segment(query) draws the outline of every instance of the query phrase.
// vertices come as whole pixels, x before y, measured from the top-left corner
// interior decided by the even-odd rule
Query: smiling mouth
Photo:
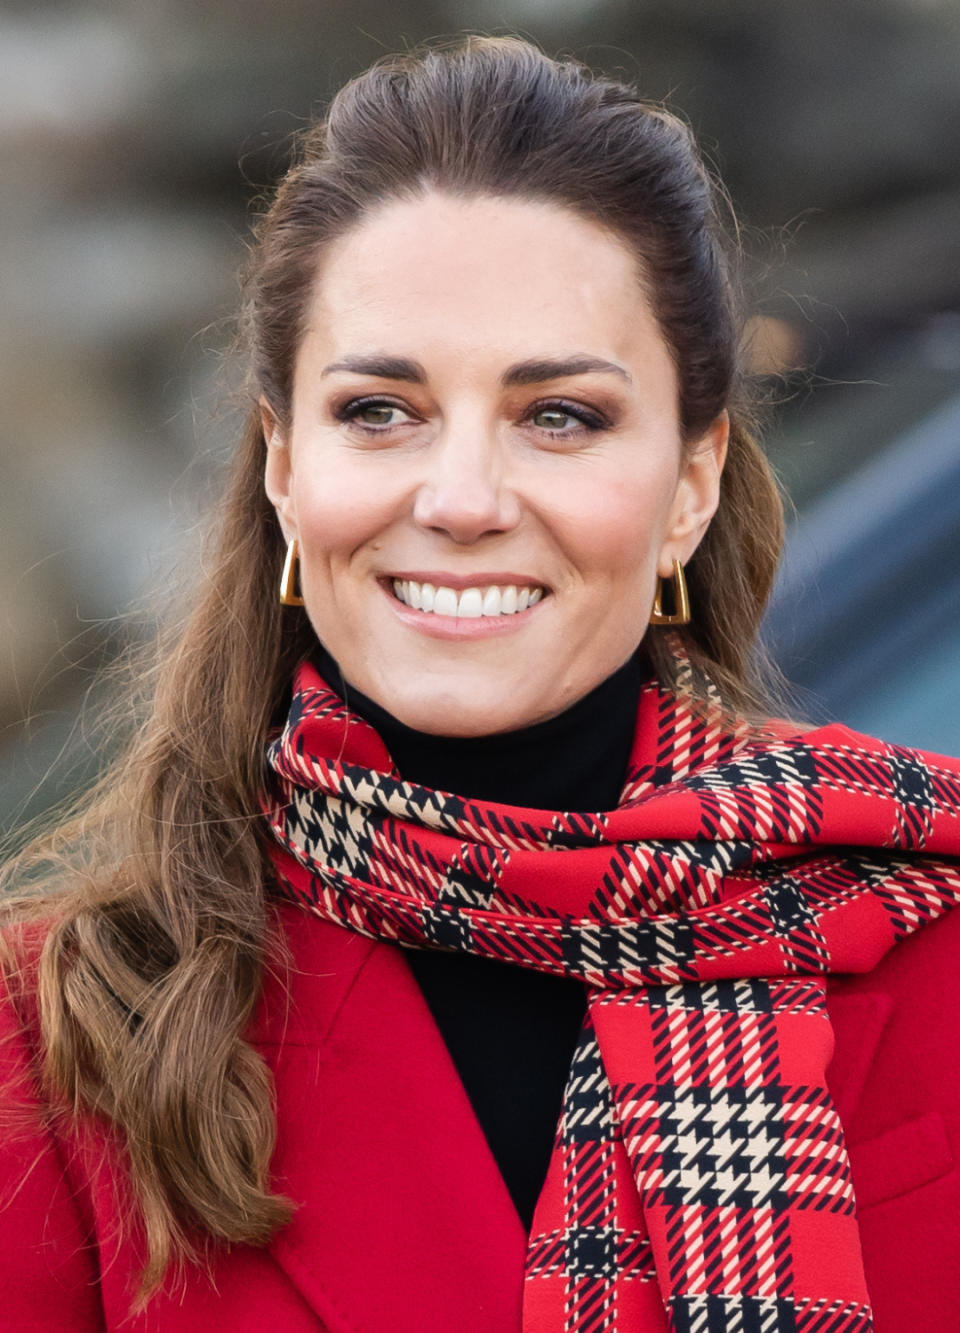
[[[456,590],[446,586],[411,580],[392,579],[389,584],[396,599],[415,610],[435,615],[468,619],[491,618],[515,615],[535,605],[548,593],[541,585],[480,585]]]

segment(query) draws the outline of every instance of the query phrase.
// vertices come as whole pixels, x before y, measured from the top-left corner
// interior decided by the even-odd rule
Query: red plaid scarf
[[[825,1004],[826,973],[868,971],[894,943],[960,902],[960,764],[872,740],[835,725],[801,736],[725,724],[719,706],[694,704],[690,672],[677,694],[650,683],[642,693],[630,768],[619,807],[598,815],[544,812],[471,800],[403,782],[375,730],[354,715],[308,664],[298,671],[287,727],[269,748],[274,785],[266,801],[281,891],[329,920],[378,939],[465,951],[585,980],[590,996],[529,1241],[523,1333],[658,1333],[861,1333],[872,1328],[845,1139],[824,1078],[834,1042]]]

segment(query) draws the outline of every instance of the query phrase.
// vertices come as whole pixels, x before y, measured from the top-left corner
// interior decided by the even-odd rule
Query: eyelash
[[[558,411],[578,421],[582,429],[588,432],[598,432],[609,428],[610,422],[601,414],[580,404],[563,399],[546,399],[533,404],[527,412],[526,419],[530,420],[540,413],[549,410]],[[574,430],[552,430],[548,428],[541,428],[549,437],[560,439],[579,434],[579,428]]]
[[[606,417],[580,404],[557,398],[540,400],[531,405],[523,419],[529,422],[540,413],[549,410],[558,411],[578,421],[583,431],[594,432],[609,429],[610,423]],[[375,426],[358,420],[360,412],[369,407],[385,407],[408,411],[403,404],[387,397],[373,395],[350,400],[334,409],[334,416],[337,421],[349,424],[371,435],[381,435],[394,428],[390,426]],[[538,428],[550,438],[562,439],[579,434],[579,429],[565,430]]]

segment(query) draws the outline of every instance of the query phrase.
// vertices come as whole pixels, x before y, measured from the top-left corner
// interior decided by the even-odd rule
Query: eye
[[[531,424],[553,436],[561,436],[578,434],[582,431],[595,431],[607,428],[610,423],[601,414],[580,404],[558,400],[534,404],[526,418]]]
[[[351,400],[336,409],[334,415],[338,421],[352,423],[360,428],[373,432],[383,431],[390,428],[413,420],[412,414],[400,404],[382,397],[367,397]]]
[[[546,407],[539,410],[535,413],[532,419],[535,425],[548,430],[562,430],[570,422],[579,422],[572,414],[557,407]]]

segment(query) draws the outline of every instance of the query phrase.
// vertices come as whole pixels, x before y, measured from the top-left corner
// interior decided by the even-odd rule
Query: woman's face
[[[686,451],[681,447],[676,373],[627,246],[592,222],[551,203],[433,194],[384,205],[331,245],[321,264],[295,369],[291,425],[283,432],[263,403],[268,449],[266,486],[285,533],[299,542],[301,587],[312,626],[350,683],[414,729],[465,737],[513,729],[555,716],[624,664],[646,632],[658,574],[669,577],[674,559],[688,561],[715,510],[726,439],[725,416]]]

